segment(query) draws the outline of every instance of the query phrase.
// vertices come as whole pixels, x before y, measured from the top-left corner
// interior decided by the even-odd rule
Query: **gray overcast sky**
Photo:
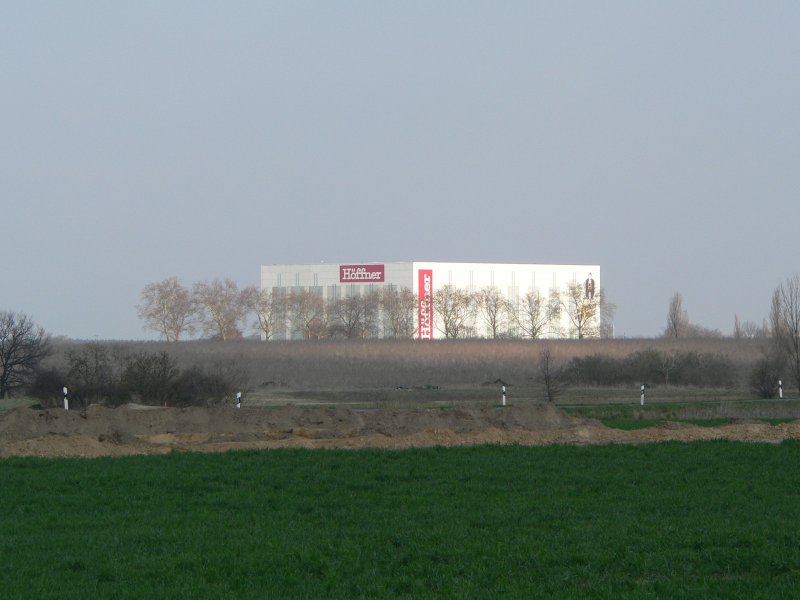
[[[242,285],[258,285],[261,263],[418,260],[600,264],[608,297],[617,304],[616,334],[654,336],[663,330],[670,295],[680,290],[692,322],[729,333],[735,316],[761,323],[775,285],[798,272],[800,207],[800,2],[373,2],[177,2],[4,2],[0,8],[0,221],[3,250],[0,309],[25,311],[53,334],[81,338],[149,338],[134,312],[143,285],[176,274],[185,284],[229,276]]]

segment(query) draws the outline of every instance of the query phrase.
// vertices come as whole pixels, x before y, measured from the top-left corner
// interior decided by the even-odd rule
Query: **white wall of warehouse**
[[[409,288],[419,297],[419,270],[431,270],[434,291],[448,285],[474,292],[487,287],[496,287],[506,298],[519,299],[529,292],[538,291],[546,298],[553,289],[564,292],[569,284],[582,283],[591,275],[597,289],[601,289],[600,265],[511,264],[495,263],[475,263],[414,261],[410,262],[363,263],[350,262],[340,263],[262,265],[261,270],[261,290],[284,288],[287,294],[298,288],[316,288],[328,303],[336,298],[354,294],[365,294],[391,285],[398,289]],[[340,265],[383,266],[384,282],[340,283]],[[561,322],[551,327],[545,335],[553,337],[569,337],[570,325],[567,315],[562,315]],[[474,325],[479,336],[487,335],[478,317]],[[434,339],[444,337],[440,330],[434,327]]]

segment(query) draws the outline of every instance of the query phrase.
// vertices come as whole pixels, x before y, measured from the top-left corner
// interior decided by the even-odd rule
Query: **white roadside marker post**
[[[63,400],[64,410],[68,411],[69,410],[68,399],[68,389],[65,385],[62,390],[63,394]]]
[[[238,392],[236,396],[236,403],[235,405],[237,409],[241,408],[241,399],[242,393],[240,392]]]
[[[642,384],[640,390],[641,390],[640,401],[640,405],[642,406],[644,405],[645,397],[645,384]]]
[[[783,395],[782,380],[780,380],[778,381],[779,393],[779,399],[783,399]]]
[[[506,387],[504,384],[502,387],[502,406],[506,406]]]

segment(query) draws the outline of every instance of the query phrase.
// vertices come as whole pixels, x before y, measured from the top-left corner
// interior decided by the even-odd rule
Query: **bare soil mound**
[[[771,442],[800,438],[800,421],[773,426],[765,423],[738,423],[712,428],[673,423],[632,431],[607,428],[598,421],[573,418],[551,404],[532,404],[516,406],[449,409],[395,409],[305,408],[291,405],[277,408],[167,408],[127,405],[115,409],[92,405],[86,411],[40,410],[20,408],[0,413],[0,456],[89,457],[163,453],[173,451],[215,451],[288,447],[319,448],[402,448],[441,445],[510,444],[534,445],[559,443],[564,444],[641,443],[675,440],[684,441],[719,439]]]

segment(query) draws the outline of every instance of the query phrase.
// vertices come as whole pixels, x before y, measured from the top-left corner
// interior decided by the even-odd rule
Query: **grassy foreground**
[[[800,588],[800,442],[774,445],[715,442],[709,443],[582,447],[485,447],[399,451],[279,451],[84,460],[7,459],[0,461],[0,585],[3,597],[67,598],[460,597],[790,597]]]

